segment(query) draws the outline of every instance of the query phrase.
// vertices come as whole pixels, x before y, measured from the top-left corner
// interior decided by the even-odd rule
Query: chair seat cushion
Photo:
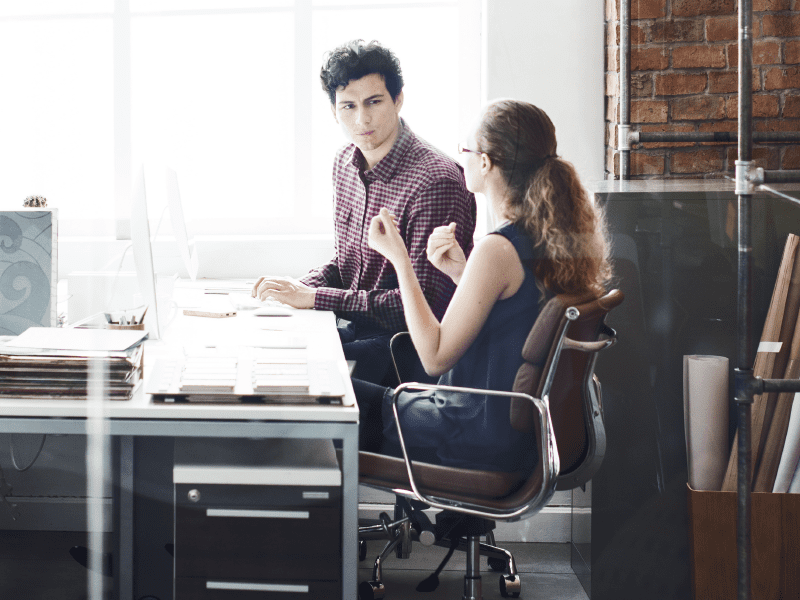
[[[503,500],[516,492],[526,480],[525,474],[521,472],[501,472],[461,469],[412,461],[416,483],[422,493],[464,502],[477,503],[504,509],[505,504]],[[386,488],[400,488],[411,490],[404,460],[396,457],[361,451],[359,455],[359,483]]]

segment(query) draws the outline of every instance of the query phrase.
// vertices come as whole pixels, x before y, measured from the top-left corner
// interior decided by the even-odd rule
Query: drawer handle
[[[269,510],[257,510],[235,509],[207,509],[205,514],[209,517],[237,517],[260,518],[287,519],[309,519],[309,511]]]
[[[309,585],[273,584],[261,583],[227,582],[217,581],[206,581],[206,589],[229,590],[258,591],[263,592],[280,592],[309,593]]]

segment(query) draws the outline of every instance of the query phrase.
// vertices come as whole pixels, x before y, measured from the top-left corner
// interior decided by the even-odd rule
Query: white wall
[[[543,109],[555,124],[560,155],[575,165],[584,183],[604,179],[604,3],[598,0],[484,0],[484,54],[482,80],[484,100],[500,97],[512,97],[530,102]]]
[[[576,0],[483,0],[483,34],[482,87],[483,101],[501,97],[509,97],[530,102],[544,110],[550,117],[556,128],[559,155],[574,164],[584,184],[603,179],[605,130],[604,113],[604,6],[602,1]],[[516,527],[500,526],[497,539],[502,541],[566,542],[570,540],[571,494],[559,493],[540,513]]]

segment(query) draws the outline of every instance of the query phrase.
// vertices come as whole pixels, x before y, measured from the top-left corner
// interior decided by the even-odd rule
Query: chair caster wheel
[[[367,544],[365,540],[359,540],[358,545],[358,558],[359,562],[364,561],[367,555]]]
[[[380,600],[384,599],[385,589],[381,581],[364,581],[359,585],[358,592],[358,596],[359,600]]]
[[[499,572],[505,572],[507,567],[507,561],[502,559],[494,558],[489,557],[488,560],[488,565],[492,571]]]
[[[502,575],[499,580],[499,584],[501,596],[505,598],[509,597],[513,598],[517,598],[520,596],[521,588],[521,583],[519,575]]]

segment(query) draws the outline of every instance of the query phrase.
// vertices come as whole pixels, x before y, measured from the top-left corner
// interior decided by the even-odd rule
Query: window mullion
[[[312,137],[312,107],[311,90],[308,77],[312,70],[312,0],[295,0],[295,36],[294,43],[295,67],[294,90],[294,158],[294,214],[297,219],[310,214],[312,201],[312,176],[309,171]]]
[[[131,24],[129,0],[114,0],[113,35],[113,76],[114,94],[113,98],[114,138],[114,213],[116,225],[115,230],[117,239],[130,239],[130,198],[132,177],[131,92]]]

